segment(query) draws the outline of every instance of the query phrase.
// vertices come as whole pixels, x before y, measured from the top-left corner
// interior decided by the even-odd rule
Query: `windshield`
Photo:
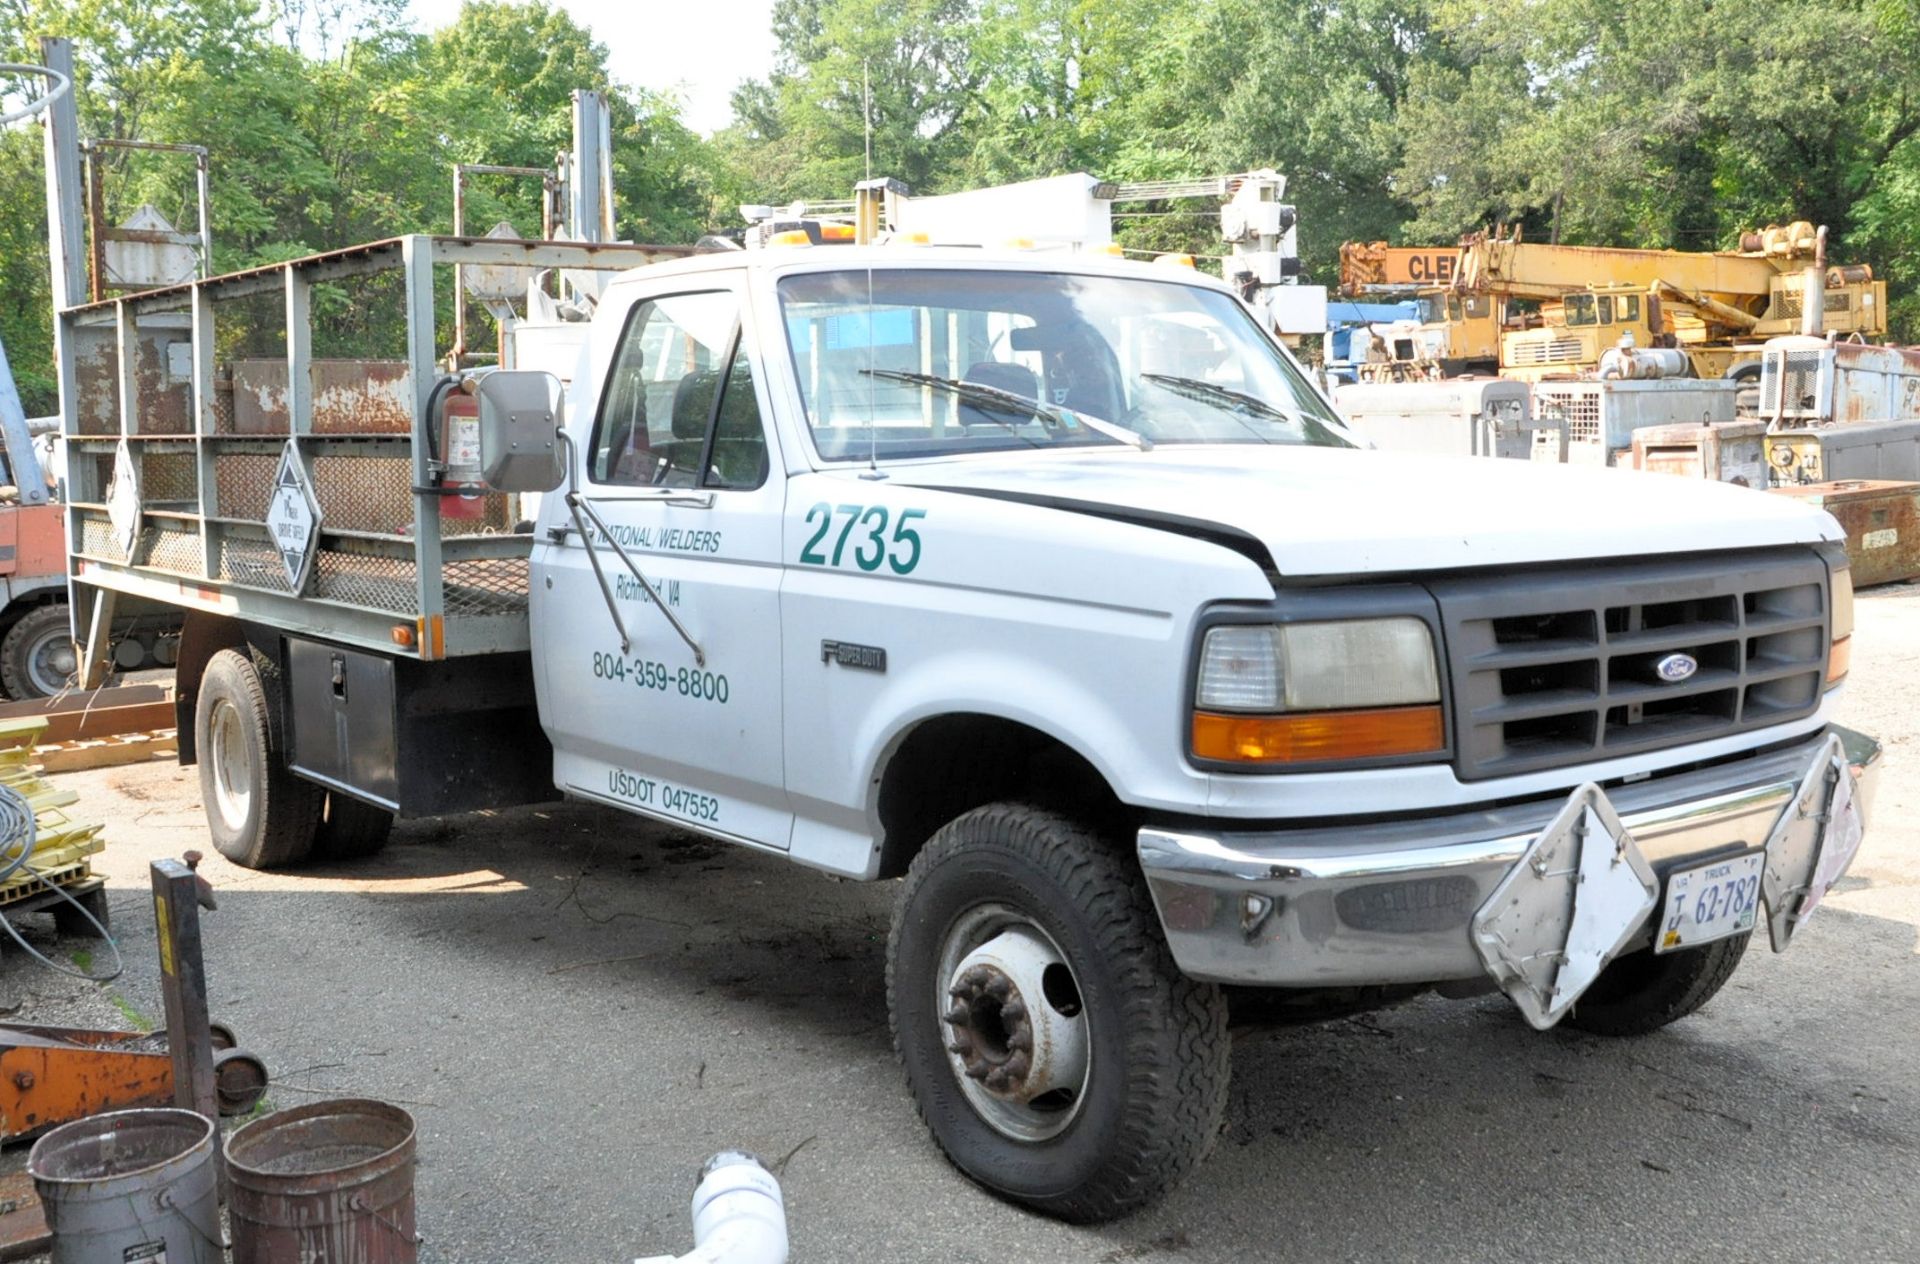
[[[1147,446],[1161,444],[1305,444],[1356,447],[1337,416],[1230,295],[1191,285],[1132,278],[1008,271],[887,268],[797,275],[779,282],[783,315],[810,429],[824,460],[902,459],[1020,448]]]

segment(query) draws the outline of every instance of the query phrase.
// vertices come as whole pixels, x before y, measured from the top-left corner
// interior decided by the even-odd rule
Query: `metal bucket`
[[[415,1122],[405,1110],[374,1100],[347,1099],[313,1104],[266,1116],[234,1132],[226,1143],[233,1264],[414,1264],[417,1253],[414,1198]]]
[[[172,1264],[221,1264],[225,1259],[221,1243],[213,1123],[192,1111],[173,1109],[137,1109],[102,1114],[65,1124],[37,1140],[27,1163],[53,1235],[53,1264],[139,1264],[150,1261]]]

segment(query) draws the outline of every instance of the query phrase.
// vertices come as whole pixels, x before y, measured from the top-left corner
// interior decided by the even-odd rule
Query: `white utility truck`
[[[104,323],[131,349],[144,323],[189,313],[191,431],[146,433],[138,373],[120,372],[115,433],[83,430],[67,381],[72,590],[90,668],[114,615],[163,607],[184,614],[178,670],[182,762],[197,763],[214,845],[249,867],[372,850],[393,820],[565,796],[665,821],[848,879],[901,879],[887,954],[892,1029],[911,1090],[936,1141],[966,1174],[1004,1196],[1075,1221],[1127,1214],[1176,1184],[1208,1150],[1227,1102],[1229,988],[1363,997],[1428,985],[1457,996],[1503,988],[1534,1025],[1641,1034],[1692,1013],[1724,984],[1757,930],[1784,949],[1859,845],[1877,747],[1831,723],[1851,634],[1851,589],[1837,525],[1823,512],[1735,487],[1577,468],[1369,452],[1230,287],[1187,269],[1080,256],[907,246],[808,246],[703,254],[623,272],[603,286],[568,387],[529,369],[443,374],[435,276],[462,267],[621,268],[637,247],[410,237],[60,311],[59,336]],[[261,293],[285,316],[280,432],[235,429],[224,361]],[[355,390],[311,318],[367,277],[388,279],[399,358],[363,366],[386,394]]]

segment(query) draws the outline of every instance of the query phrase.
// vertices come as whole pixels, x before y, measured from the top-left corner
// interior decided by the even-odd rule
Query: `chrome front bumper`
[[[1190,977],[1226,983],[1291,987],[1421,983],[1486,977],[1469,929],[1476,911],[1565,804],[1562,797],[1437,818],[1254,832],[1223,832],[1147,827],[1138,836],[1138,854],[1176,962]],[[1705,769],[1608,788],[1604,792],[1647,860],[1657,869],[1765,844],[1832,732],[1842,739],[1864,819],[1870,813],[1881,753],[1877,741],[1837,726],[1786,748]]]

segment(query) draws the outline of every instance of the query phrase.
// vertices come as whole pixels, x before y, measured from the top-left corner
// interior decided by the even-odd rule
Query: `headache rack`
[[[68,513],[69,565],[89,664],[100,665],[117,595],[231,616],[360,648],[427,659],[527,649],[528,533],[518,531],[518,499],[487,491],[451,498],[435,490],[427,403],[444,371],[455,267],[608,273],[687,253],[684,248],[420,235],[398,238],[64,309],[57,320]],[[266,521],[276,478],[289,449],[300,462],[319,514],[318,541],[303,572],[293,579]],[[576,338],[587,327],[578,321],[541,330],[543,346]],[[504,320],[499,355],[512,363],[514,323]]]

